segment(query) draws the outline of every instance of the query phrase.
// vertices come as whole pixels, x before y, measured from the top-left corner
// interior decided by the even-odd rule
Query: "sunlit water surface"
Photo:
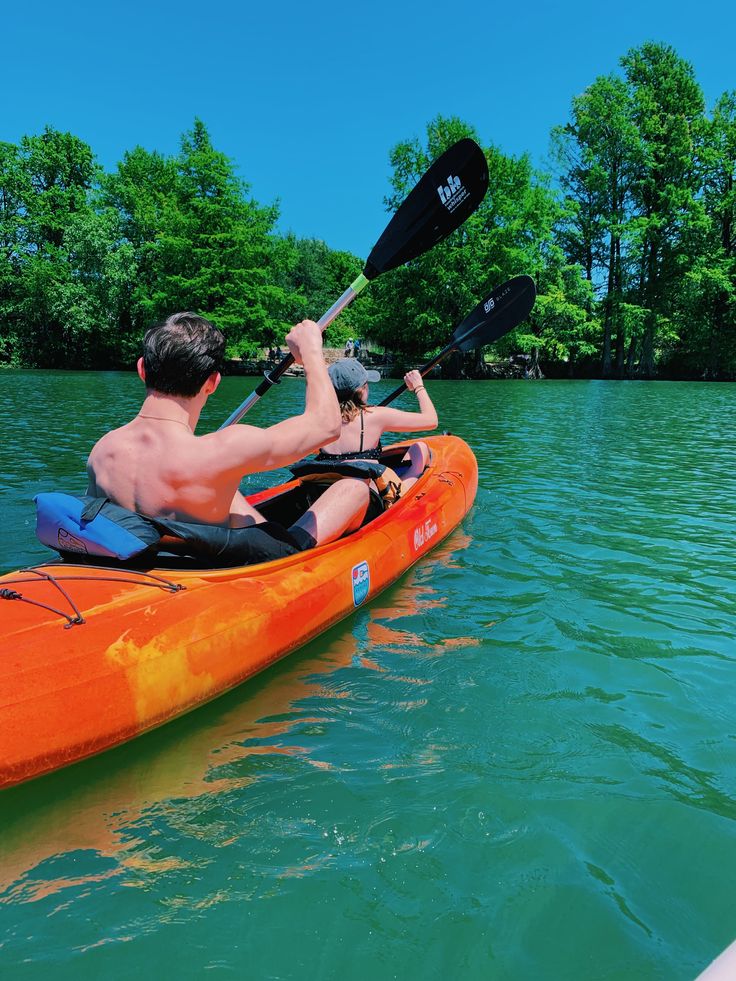
[[[442,424],[471,443],[480,465],[479,498],[464,525],[390,590],[314,642],[233,693],[137,742],[29,785],[0,794],[0,974],[13,979],[231,976],[264,979],[666,979],[691,979],[736,933],[736,709],[734,525],[736,490],[733,387],[718,385],[494,382],[432,384]],[[0,569],[41,561],[46,553],[34,540],[31,496],[41,489],[83,490],[85,457],[94,439],[135,412],[142,392],[134,375],[2,371],[0,465],[4,510]],[[302,383],[288,380],[253,411],[252,422],[265,425],[302,404]],[[214,428],[251,388],[250,379],[229,379],[210,403],[202,428]]]

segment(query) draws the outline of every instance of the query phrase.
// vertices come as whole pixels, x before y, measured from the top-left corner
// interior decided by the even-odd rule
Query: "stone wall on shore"
[[[383,378],[402,378],[408,370],[421,368],[423,363],[394,358],[381,352],[368,351],[361,352],[360,361],[379,371]],[[267,351],[263,351],[260,360],[231,360],[226,363],[225,374],[237,376],[259,376],[275,367],[279,363],[275,360],[269,360]],[[488,379],[501,379],[529,377],[524,364],[507,361],[497,362],[484,361],[481,377]],[[330,364],[343,357],[344,351],[340,348],[324,348],[325,361]],[[301,365],[293,365],[286,373],[287,377],[299,377],[304,374]],[[461,378],[466,376],[454,366],[448,364],[447,368],[455,367],[455,371],[448,372],[447,377]],[[429,378],[439,378],[444,376],[438,366],[430,373]]]

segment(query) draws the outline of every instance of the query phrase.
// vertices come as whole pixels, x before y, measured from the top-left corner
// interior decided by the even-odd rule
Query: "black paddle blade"
[[[422,378],[453,351],[466,352],[499,339],[524,321],[532,310],[536,296],[535,284],[531,277],[523,275],[509,280],[493,291],[473,309],[471,313],[457,326],[449,343],[431,360],[419,369]],[[403,383],[378,404],[385,407],[407,389]]]
[[[527,275],[522,275],[513,278],[495,289],[462,321],[454,331],[451,347],[462,352],[470,351],[480,346],[489,344],[506,334],[525,320],[533,308],[536,296],[536,287],[533,279]]]
[[[464,138],[453,145],[432,164],[397,210],[369,256],[363,274],[370,280],[425,253],[459,227],[476,209],[484,198],[488,184],[488,169],[483,151],[471,138]]]

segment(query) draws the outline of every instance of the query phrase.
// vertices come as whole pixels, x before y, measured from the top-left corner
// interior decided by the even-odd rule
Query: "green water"
[[[124,748],[0,796],[0,975],[13,979],[231,976],[258,979],[690,979],[736,935],[736,729],[733,541],[736,494],[735,388],[724,385],[495,382],[434,384],[442,424],[470,441],[482,475],[476,506],[460,530],[375,602],[238,691]],[[0,470],[4,507],[0,569],[38,561],[46,553],[34,543],[29,499],[39,488],[83,489],[85,456],[94,438],[135,411],[141,390],[133,375],[0,372]],[[301,382],[291,381],[257,407],[251,420],[263,423],[300,404]],[[204,421],[214,428],[251,388],[248,379],[223,384]]]

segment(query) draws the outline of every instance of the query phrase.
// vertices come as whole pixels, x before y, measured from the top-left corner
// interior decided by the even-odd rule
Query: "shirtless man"
[[[106,497],[119,505],[149,517],[242,528],[265,521],[238,490],[243,475],[290,465],[338,436],[341,428],[340,411],[323,357],[321,332],[313,321],[304,321],[294,326],[285,339],[296,362],[304,367],[307,384],[305,411],[265,429],[238,424],[198,437],[194,433],[204,404],[219,385],[224,348],[223,334],[205,319],[193,313],[177,313],[147,332],[137,370],[146,387],[146,395],[137,417],[102,437],[92,449],[87,463],[89,496]],[[359,480],[343,480],[329,488],[289,530],[297,551],[334,540],[346,532],[359,528],[370,500],[367,486]]]

